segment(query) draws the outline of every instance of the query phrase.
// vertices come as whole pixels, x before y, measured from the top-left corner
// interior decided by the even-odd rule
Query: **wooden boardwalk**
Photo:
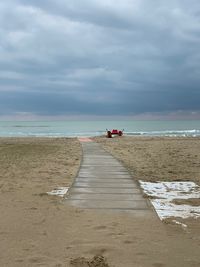
[[[130,175],[128,171],[124,168],[120,162],[107,152],[98,144],[88,139],[80,139],[83,151],[83,157],[81,167],[78,175],[68,193],[66,200],[66,202],[74,206],[85,209],[95,209],[110,210],[123,211],[141,214],[152,211],[148,202],[142,195],[138,185]]]

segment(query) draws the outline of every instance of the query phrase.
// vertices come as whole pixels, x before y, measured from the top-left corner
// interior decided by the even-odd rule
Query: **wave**
[[[146,131],[130,132],[125,132],[126,135],[133,135],[138,136],[136,135],[153,136],[187,136],[200,136],[200,130],[192,129],[194,130],[171,130],[155,131]]]
[[[0,132],[0,136],[3,137],[55,137],[81,137],[86,136],[84,137],[101,136],[106,135],[106,131],[79,131],[81,132],[65,131],[61,132],[57,131],[54,132],[50,131],[38,132],[40,131],[7,131],[2,131],[4,132]],[[177,130],[147,131],[124,131],[124,135],[129,136],[155,136],[182,137],[196,137],[200,136],[200,130],[194,130]]]

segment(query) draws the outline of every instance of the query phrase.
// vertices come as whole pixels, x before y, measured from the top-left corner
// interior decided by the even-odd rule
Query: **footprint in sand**
[[[70,265],[74,267],[94,267],[92,266],[99,267],[110,267],[107,262],[105,258],[103,256],[99,255],[98,256],[94,256],[91,260],[85,259],[87,258],[81,257],[77,258],[70,261]]]
[[[126,244],[132,244],[133,242],[134,241],[126,240],[123,242]]]
[[[164,267],[166,265],[162,263],[154,263],[153,266],[156,267]]]
[[[103,226],[97,226],[93,228],[96,230],[103,230],[107,228],[108,227],[101,225]]]
[[[90,254],[97,255],[102,255],[109,250],[105,248],[93,248],[95,249],[91,249],[89,252]]]

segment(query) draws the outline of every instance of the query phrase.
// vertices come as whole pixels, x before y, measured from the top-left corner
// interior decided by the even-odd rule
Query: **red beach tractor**
[[[107,130],[107,138],[112,138],[112,135],[114,135],[117,136],[115,135],[122,136],[123,134],[123,130],[112,129],[114,130],[111,131]]]

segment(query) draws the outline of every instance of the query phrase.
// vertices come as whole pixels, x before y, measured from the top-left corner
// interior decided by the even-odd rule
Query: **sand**
[[[29,266],[109,267],[144,267],[181,266],[185,267],[200,266],[199,248],[200,244],[200,226],[193,221],[188,220],[188,229],[184,230],[178,225],[171,224],[171,222],[161,223],[156,215],[146,217],[140,216],[136,217],[126,213],[87,211],[67,206],[60,197],[46,195],[46,192],[50,191],[59,186],[70,186],[78,170],[81,158],[81,149],[79,143],[76,139],[41,139],[35,138],[9,139],[1,138],[0,143],[0,244],[1,251],[0,266],[16,267]],[[116,153],[119,149],[116,139],[108,140],[104,138],[99,138],[100,142],[108,147],[112,147]],[[121,149],[126,153],[127,147],[122,145],[128,141],[124,138],[120,140]],[[148,141],[150,149],[143,154],[151,153],[154,140]],[[172,147],[177,147],[175,139]],[[189,147],[184,150],[187,156]],[[193,179],[198,180],[197,174]],[[143,148],[142,142],[138,140]],[[120,151],[120,159],[122,159]]]
[[[193,181],[200,185],[200,137],[193,138],[179,137],[176,138],[172,137],[127,137],[125,136],[121,138],[117,137],[111,139],[103,137],[95,138],[95,140],[101,143],[105,149],[122,162],[129,170],[133,174],[135,179],[152,182],[159,181]]]

